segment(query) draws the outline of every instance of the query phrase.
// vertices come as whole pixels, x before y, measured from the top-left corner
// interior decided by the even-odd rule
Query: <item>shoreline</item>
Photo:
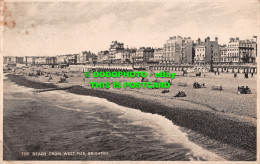
[[[225,118],[221,118],[218,114],[207,111],[194,110],[181,108],[171,107],[143,98],[144,99],[136,98],[135,96],[117,93],[113,93],[105,90],[88,89],[78,85],[76,85],[66,91],[76,94],[91,96],[107,99],[109,101],[117,104],[123,106],[137,109],[147,113],[158,114],[163,116],[170,120],[175,124],[180,127],[189,129],[194,132],[205,136],[209,138],[217,141],[221,143],[229,145],[233,147],[245,150],[252,157],[247,160],[256,160],[256,127],[243,122],[236,121],[229,119]],[[54,88],[58,88],[57,85],[50,83],[45,83],[32,81],[27,79],[23,76],[10,74],[6,76],[13,82],[19,85],[37,89]],[[234,155],[233,160],[246,160],[238,155]],[[193,141],[192,137],[188,137]]]

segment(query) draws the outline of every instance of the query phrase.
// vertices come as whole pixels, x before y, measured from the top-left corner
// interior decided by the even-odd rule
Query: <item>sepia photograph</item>
[[[1,152],[2,162],[17,162],[54,161],[58,162],[73,161],[114,161],[145,162],[158,161],[252,161],[257,162],[257,115],[258,44],[260,0],[236,1],[231,0],[199,1],[116,1],[10,1],[0,0],[0,7],[1,79]]]

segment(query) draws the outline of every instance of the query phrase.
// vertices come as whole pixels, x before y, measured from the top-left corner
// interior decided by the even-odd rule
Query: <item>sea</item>
[[[160,115],[142,112],[138,109],[128,108],[114,103],[102,98],[74,94],[66,91],[59,90],[44,92],[35,92],[38,90],[17,85],[4,76],[4,117],[9,117],[3,120],[8,120],[13,110],[18,110],[20,109],[33,111],[38,110],[35,116],[35,123],[29,127],[37,127],[37,118],[41,124],[41,128],[46,129],[38,133],[37,130],[30,132],[30,136],[35,136],[33,141],[22,137],[29,134],[23,134],[23,127],[27,127],[32,124],[33,118],[21,120],[13,119],[12,126],[7,125],[12,121],[4,122],[5,127],[14,127],[19,125],[19,129],[14,132],[9,128],[9,133],[14,133],[16,138],[15,142],[9,142],[5,144],[12,151],[13,149],[30,152],[31,148],[30,144],[40,144],[37,148],[33,149],[36,152],[47,152],[46,156],[42,156],[35,159],[46,160],[66,160],[70,159],[77,160],[93,160],[97,161],[101,160],[112,161],[124,160],[137,161],[201,161],[208,160],[212,161],[225,160],[219,156],[190,141],[189,140],[186,133],[179,127],[173,124],[173,122]],[[63,154],[54,157],[48,155],[50,151],[53,152],[81,152],[85,155],[72,155],[68,157]],[[48,133],[48,138],[45,137],[45,142],[36,141],[41,140],[40,136]],[[34,156],[28,157],[24,158],[28,160],[36,158]],[[42,115],[47,116],[48,120],[42,120]],[[71,115],[64,115],[62,114],[70,111]],[[57,120],[55,125],[48,125],[53,122]],[[17,159],[16,154],[10,159]],[[23,159],[20,155],[18,160]],[[59,128],[49,128],[53,126]],[[66,120],[65,124],[62,120]],[[26,109],[22,106],[28,107]],[[17,145],[10,145],[12,143]],[[21,116],[26,117],[26,115]]]

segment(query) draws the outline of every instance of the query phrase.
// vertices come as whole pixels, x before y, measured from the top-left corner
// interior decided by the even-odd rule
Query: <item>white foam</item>
[[[83,110],[72,108],[66,107],[58,105],[55,105],[55,106],[66,110],[77,111],[81,111]]]
[[[179,127],[175,125],[169,120],[163,116],[157,114],[145,113],[139,110],[131,108],[124,107],[108,101],[108,100],[101,98],[93,97],[89,96],[79,95],[68,93],[64,91],[58,91],[56,92],[63,92],[59,94],[62,98],[70,99],[71,103],[76,103],[74,102],[80,103],[80,102],[85,104],[85,106],[92,105],[90,106],[97,105],[104,106],[103,110],[107,110],[122,114],[120,117],[124,119],[128,119],[132,121],[132,124],[139,125],[152,128],[154,131],[154,135],[161,139],[167,143],[178,143],[191,150],[193,155],[197,156],[210,161],[217,160],[226,160],[219,156],[202,148],[201,146],[197,145],[189,140],[186,133],[182,132]]]
[[[211,160],[226,160],[213,153],[206,150],[192,142],[188,140],[187,134],[181,131],[178,126],[175,125],[169,120],[163,116],[157,114],[145,113],[135,109],[123,107],[113,103],[111,105],[111,102],[106,102],[108,103],[112,106],[113,105],[116,107],[115,110],[119,110],[124,113],[121,117],[125,119],[129,119],[134,120],[133,124],[145,126],[154,129],[156,135],[162,139],[167,143],[181,143],[184,147],[189,148],[194,156],[198,156],[204,158],[202,159]]]
[[[141,111],[136,109],[124,107],[111,102],[105,99],[94,97],[74,94],[63,91],[51,91],[49,92],[45,92],[37,93],[47,97],[56,97],[57,100],[61,102],[64,101],[74,104],[78,103],[83,104],[82,106],[88,106],[92,107],[97,105],[104,106],[103,110],[111,111],[122,114],[120,117],[124,119],[128,119],[132,121],[132,124],[139,125],[152,128],[154,130],[154,134],[165,142],[168,143],[180,143],[185,147],[191,150],[193,155],[201,157],[207,160],[225,160],[214,153],[208,151],[197,145],[188,140],[187,136],[184,132],[180,131],[179,127],[175,125],[171,121],[167,119],[163,116],[155,114],[141,112]],[[13,84],[9,86],[8,92],[24,92],[33,91],[34,89],[21,86],[14,84],[16,83],[9,82]],[[57,105],[57,107],[67,110],[82,111],[82,110],[74,108]]]

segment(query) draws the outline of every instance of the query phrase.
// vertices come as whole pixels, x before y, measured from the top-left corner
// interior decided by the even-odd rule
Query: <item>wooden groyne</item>
[[[218,72],[235,73],[246,73],[244,72],[251,73],[257,73],[257,66],[255,65],[213,65],[213,70]],[[177,71],[181,71],[190,69],[191,70],[196,70],[199,72],[205,72],[210,70],[210,67],[208,66],[204,66],[186,65],[151,65],[147,67],[151,70],[162,70]]]

